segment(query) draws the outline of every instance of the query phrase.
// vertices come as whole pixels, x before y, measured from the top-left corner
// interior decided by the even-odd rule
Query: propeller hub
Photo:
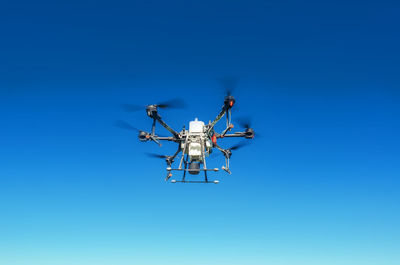
[[[225,106],[228,108],[232,108],[235,103],[235,98],[233,96],[229,95],[225,97],[224,102]]]
[[[149,117],[152,117],[157,114],[158,108],[157,110],[158,106],[156,105],[150,105],[146,106],[146,112]]]
[[[138,136],[139,140],[143,142],[145,142],[149,140],[150,138],[148,133],[143,131],[141,131]]]
[[[247,128],[245,132],[245,138],[248,139],[253,139],[255,134],[253,129],[251,128]]]

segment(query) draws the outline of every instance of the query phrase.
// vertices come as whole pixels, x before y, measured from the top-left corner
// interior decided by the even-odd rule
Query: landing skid
[[[167,171],[184,171],[188,172],[192,171],[190,172],[197,171],[195,172],[206,171],[219,171],[219,169],[218,168],[208,169],[199,169],[195,170],[187,169],[178,169],[180,168],[175,169],[171,168],[167,168]]]
[[[167,180],[172,177],[172,175],[171,171],[183,171],[183,176],[182,180],[177,180],[173,179],[172,178],[171,183],[204,183],[208,184],[209,183],[218,184],[219,182],[218,180],[210,181],[208,180],[207,175],[207,171],[213,171],[215,172],[220,170],[218,168],[208,169],[204,168],[195,170],[191,170],[186,168],[176,169],[168,167],[167,170],[168,171],[166,180]],[[205,173],[204,174],[205,180],[198,181],[196,180],[186,180],[186,172],[193,172],[193,171],[197,172],[197,174],[201,172],[201,171]]]
[[[171,183],[203,183],[208,184],[212,183],[214,184],[218,184],[219,182],[218,180],[210,181],[185,181],[171,180]]]

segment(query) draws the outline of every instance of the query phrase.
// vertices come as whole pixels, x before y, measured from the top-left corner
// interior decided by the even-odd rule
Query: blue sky
[[[399,161],[400,67],[399,4],[392,1],[204,1],[89,1],[45,2],[3,1],[0,11],[0,124],[0,265],[189,264],[357,265],[398,264],[400,257]],[[180,96],[190,105],[186,110],[170,110],[160,113],[176,130],[196,117],[207,122],[221,109],[224,93],[217,80],[227,76],[237,77],[239,81],[234,94],[237,100],[234,117],[251,116],[255,130],[261,134],[248,146],[232,154],[232,176],[219,172],[212,176],[222,182],[218,185],[182,185],[165,183],[165,162],[146,157],[143,152],[174,153],[175,145],[166,143],[161,149],[154,144],[138,142],[135,134],[112,127],[114,120],[123,119],[145,130],[152,124],[142,112],[128,114],[121,110],[120,103],[148,104]],[[222,156],[213,155],[209,160],[209,165],[221,167]],[[226,148],[236,142],[228,139],[220,144]]]

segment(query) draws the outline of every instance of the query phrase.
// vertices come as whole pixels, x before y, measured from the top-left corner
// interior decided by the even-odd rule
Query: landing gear
[[[218,180],[210,181],[208,179],[207,172],[209,171],[213,171],[215,172],[220,170],[218,168],[208,169],[207,168],[204,162],[189,162],[189,156],[187,155],[184,157],[182,157],[182,162],[179,168],[175,169],[170,167],[167,167],[168,174],[166,180],[168,180],[172,175],[171,171],[183,171],[183,176],[181,180],[174,180],[176,179],[171,180],[171,183],[211,183],[218,184],[219,182]],[[186,177],[186,173],[189,172],[189,174],[194,175],[198,175],[202,170],[204,173],[204,180],[187,180]],[[184,166],[184,168],[182,168],[182,163]],[[201,165],[203,165],[203,168],[201,168]]]

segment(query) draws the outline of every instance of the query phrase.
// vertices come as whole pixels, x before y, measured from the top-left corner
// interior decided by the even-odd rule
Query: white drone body
[[[206,128],[204,122],[200,121],[197,118],[189,123],[189,131],[185,131],[185,134],[187,134],[186,141],[181,143],[181,149],[184,150],[183,154],[187,154],[189,157],[191,162],[203,162],[206,155],[208,157],[211,152],[213,147],[212,143],[206,134]]]

